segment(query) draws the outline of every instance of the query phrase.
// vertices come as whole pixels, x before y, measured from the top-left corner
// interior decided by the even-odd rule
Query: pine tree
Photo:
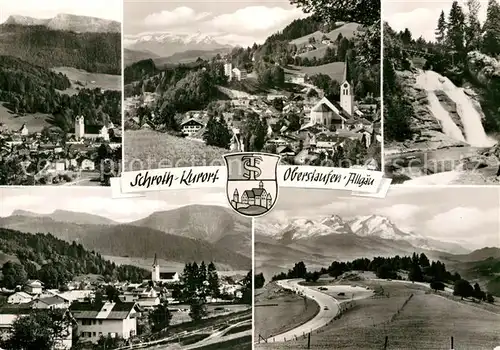
[[[454,1],[451,8],[448,21],[447,39],[447,43],[450,48],[455,51],[460,55],[464,53],[465,29],[465,17],[463,12],[457,1]]]
[[[214,265],[212,261],[208,266],[207,273],[207,278],[208,280],[210,293],[212,297],[216,298],[218,297],[220,293],[219,288],[219,279],[215,265]]]
[[[485,23],[483,29],[484,33],[483,40],[483,51],[487,54],[492,55],[496,55],[500,53],[500,7],[496,0],[489,0],[487,10],[487,15]]]
[[[447,25],[444,12],[442,10],[439,18],[437,27],[435,32],[436,40],[439,44],[443,43],[446,37],[446,31]]]
[[[479,21],[478,15],[480,8],[480,4],[478,0],[467,0],[466,4],[468,11],[466,18],[465,41],[467,50],[470,51],[479,49],[481,42],[481,25]]]

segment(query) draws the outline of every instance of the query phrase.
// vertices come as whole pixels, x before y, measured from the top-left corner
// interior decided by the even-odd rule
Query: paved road
[[[315,301],[319,305],[320,309],[319,313],[315,317],[303,324],[291,330],[269,338],[271,342],[283,342],[294,339],[296,335],[297,337],[323,327],[333,320],[339,311],[339,303],[336,299],[313,288],[299,285],[298,283],[304,281],[300,279],[294,279],[290,280],[283,280],[276,282],[280,287],[298,292]]]

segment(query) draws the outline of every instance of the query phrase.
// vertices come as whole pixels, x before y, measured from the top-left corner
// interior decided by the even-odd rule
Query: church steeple
[[[353,89],[350,81],[351,75],[349,69],[348,59],[346,55],[342,84],[341,84],[340,88],[340,104],[343,110],[350,116],[352,116],[354,111],[354,98]]]
[[[152,266],[154,267],[158,265],[157,260],[157,256],[155,252],[155,254],[153,264]]]
[[[343,81],[341,82],[346,82],[350,83],[350,79],[351,73],[349,69],[350,69],[349,60],[348,62],[347,54],[345,58],[345,59],[343,75]]]

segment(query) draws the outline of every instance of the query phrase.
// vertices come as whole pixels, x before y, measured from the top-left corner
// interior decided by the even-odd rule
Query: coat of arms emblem
[[[247,152],[239,153],[229,154],[224,156],[228,173],[226,189],[227,196],[232,208],[240,214],[249,217],[257,217],[269,212],[276,202],[278,194],[277,173],[277,167],[281,156],[271,154]]]

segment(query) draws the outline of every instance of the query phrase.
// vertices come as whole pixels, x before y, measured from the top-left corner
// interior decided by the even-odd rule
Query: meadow
[[[164,133],[151,130],[140,130],[134,131],[130,130],[125,132],[124,138],[125,158],[125,170],[132,171],[150,169],[180,167],[203,166],[224,166],[224,161],[222,156],[230,151],[215,147],[207,146],[202,142],[178,137]]]

